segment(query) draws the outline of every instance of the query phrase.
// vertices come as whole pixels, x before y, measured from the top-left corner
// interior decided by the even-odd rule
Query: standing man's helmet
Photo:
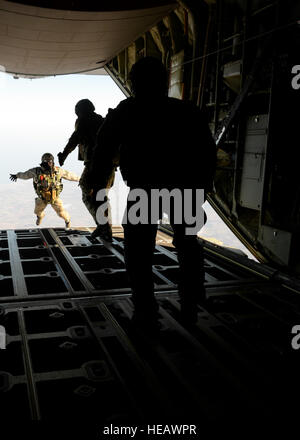
[[[133,94],[136,96],[159,96],[167,94],[167,90],[168,78],[166,69],[162,62],[158,58],[150,57],[144,57],[139,60],[133,65],[129,75],[129,80],[130,78]]]
[[[82,116],[82,115],[94,112],[95,108],[93,104],[90,100],[86,99],[81,99],[83,100],[78,101],[76,105],[75,106],[75,112],[77,116]]]
[[[54,156],[50,153],[44,153],[42,156],[41,161],[43,162],[47,162],[51,160],[52,160],[54,164]]]

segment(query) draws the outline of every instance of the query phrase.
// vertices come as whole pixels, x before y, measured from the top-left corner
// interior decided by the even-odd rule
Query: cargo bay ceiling
[[[210,127],[218,146],[218,167],[215,180],[215,190],[209,196],[209,201],[225,222],[259,260],[293,273],[300,273],[300,200],[299,167],[295,159],[295,147],[299,145],[299,112],[293,111],[299,104],[300,82],[299,36],[300,2],[292,0],[206,0],[86,1],[75,0],[49,1],[34,0],[20,2],[0,0],[0,63],[2,69],[15,75],[32,78],[44,76],[86,72],[100,72],[103,67],[126,94],[130,95],[129,71],[134,62],[141,57],[148,55],[159,57],[169,69],[169,96],[192,100],[206,113]]]
[[[116,1],[112,0],[99,2],[83,1],[24,1],[18,2],[0,0],[0,50],[1,56],[0,63],[5,71],[20,76],[32,77],[87,72],[102,67],[117,54],[144,32],[169,13],[176,6],[176,2],[168,1],[150,0],[141,2],[135,1]]]

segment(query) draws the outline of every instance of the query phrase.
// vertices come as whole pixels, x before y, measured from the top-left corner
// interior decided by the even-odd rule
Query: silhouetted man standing
[[[93,166],[91,180],[102,177],[103,189],[109,176],[108,170],[113,169],[117,157],[123,178],[130,188],[126,214],[123,220],[125,251],[125,262],[132,289],[132,297],[135,307],[134,319],[143,325],[150,326],[157,321],[158,313],[158,306],[154,296],[154,287],[152,273],[152,262],[158,224],[153,219],[152,192],[162,190],[168,195],[177,189],[182,195],[182,203],[178,205],[174,200],[168,212],[174,235],[173,242],[177,249],[180,269],[179,291],[181,299],[181,307],[182,321],[193,323],[197,318],[197,303],[205,299],[203,259],[203,251],[195,232],[187,234],[187,221],[183,214],[181,223],[175,220],[184,212],[185,203],[192,200],[193,213],[199,195],[198,188],[204,193],[212,188],[216,157],[216,148],[207,124],[198,108],[193,103],[167,97],[167,73],[160,61],[154,58],[147,57],[138,61],[132,68],[130,76],[134,96],[124,100],[115,109],[110,112],[98,133],[96,146],[92,162]],[[139,224],[129,215],[135,202],[133,194],[148,194],[148,205],[147,222],[144,218]],[[184,190],[189,191],[189,201],[184,194]],[[163,212],[160,208],[158,218],[162,218]]]
[[[87,99],[82,99],[75,104],[75,113],[77,117],[75,124],[75,129],[63,151],[63,152],[58,153],[59,164],[62,166],[70,153],[78,146],[78,160],[82,160],[85,166],[79,182],[82,192],[82,200],[88,210],[92,216],[97,226],[92,235],[94,237],[99,236],[108,241],[112,241],[112,232],[110,216],[110,209],[109,204],[107,210],[108,222],[104,225],[98,225],[96,216],[97,204],[95,198],[98,187],[96,186],[91,188],[86,185],[85,177],[87,173],[96,139],[96,135],[104,119],[103,117],[95,112],[95,108],[92,102]],[[112,186],[114,179],[114,170],[112,169],[110,181],[108,183],[108,187]]]

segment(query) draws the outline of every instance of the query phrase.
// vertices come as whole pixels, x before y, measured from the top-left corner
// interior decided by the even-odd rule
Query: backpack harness
[[[62,179],[59,176],[57,167],[55,167],[53,173],[50,174],[42,173],[42,168],[40,174],[38,174],[37,179],[34,183],[34,187],[37,194],[39,198],[48,203],[53,204],[59,196],[63,189],[63,185],[61,182]]]

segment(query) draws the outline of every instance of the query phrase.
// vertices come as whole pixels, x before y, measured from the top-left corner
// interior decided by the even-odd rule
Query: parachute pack
[[[63,189],[63,184],[61,183],[61,179],[57,170],[55,169],[52,174],[43,173],[41,169],[41,174],[39,174],[36,181],[34,181],[34,187],[37,194],[39,198],[48,203],[54,203],[59,196]]]

